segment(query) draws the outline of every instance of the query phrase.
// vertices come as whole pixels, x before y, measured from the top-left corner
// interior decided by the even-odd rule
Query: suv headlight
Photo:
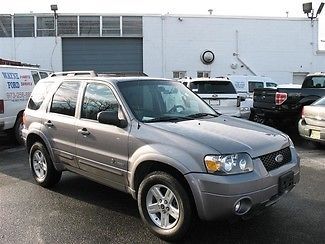
[[[244,153],[237,153],[239,154],[221,155],[209,155],[205,156],[204,161],[208,173],[210,173],[222,175],[229,175],[234,174],[247,173],[253,171],[253,164],[252,159],[248,154]]]

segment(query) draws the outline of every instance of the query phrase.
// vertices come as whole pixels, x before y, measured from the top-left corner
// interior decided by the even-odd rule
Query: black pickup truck
[[[321,97],[325,96],[325,73],[316,73],[309,75],[305,78],[301,88],[264,88],[254,90],[254,100],[253,107],[251,110],[251,119],[257,122],[265,123],[271,120],[273,123],[287,125],[286,121],[294,122],[296,124],[301,115],[303,106],[310,104]]]

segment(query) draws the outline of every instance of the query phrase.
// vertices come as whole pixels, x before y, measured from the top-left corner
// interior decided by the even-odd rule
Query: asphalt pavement
[[[65,172],[59,184],[51,190],[37,186],[32,179],[27,161],[27,154],[24,148],[19,146],[8,135],[0,135],[0,243],[124,243],[163,243],[145,228],[138,213],[137,204],[130,196],[71,173]],[[296,136],[292,135],[302,162],[301,175],[301,181],[292,191],[281,199],[278,203],[251,219],[244,221],[232,221],[198,222],[191,233],[183,243],[324,243],[325,237],[325,149],[317,148]]]

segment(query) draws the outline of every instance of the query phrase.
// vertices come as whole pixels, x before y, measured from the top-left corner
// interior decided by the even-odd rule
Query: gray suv
[[[177,240],[182,238],[189,230],[197,216],[203,220],[212,220],[226,217],[251,215],[255,211],[271,205],[288,192],[298,183],[300,170],[299,158],[292,142],[288,136],[270,127],[219,114],[181,83],[168,80],[141,77],[117,78],[101,77],[94,75],[59,76],[43,79],[35,86],[25,111],[23,135],[29,155],[29,161],[33,176],[38,184],[44,187],[51,187],[60,181],[62,171],[68,170],[84,176],[118,190],[131,194],[137,201],[141,217],[149,229],[160,238],[167,240]]]

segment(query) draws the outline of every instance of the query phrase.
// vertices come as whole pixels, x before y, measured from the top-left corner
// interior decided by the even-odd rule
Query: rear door
[[[73,167],[77,167],[75,159],[75,142],[76,138],[75,127],[76,119],[75,117],[77,101],[79,95],[80,81],[64,81],[59,87],[54,94],[51,102],[47,112],[44,116],[42,123],[43,123],[43,131],[46,136],[49,140],[53,149],[55,156],[60,159],[60,161]]]
[[[98,113],[102,111],[118,111],[120,116],[124,116],[119,102],[111,87],[108,84],[91,82],[86,85],[82,101],[81,109],[79,118],[76,122],[75,132],[77,136],[76,140],[78,164],[80,168],[88,173],[88,176],[99,179],[106,184],[121,190],[125,190],[127,175],[128,149],[128,137],[130,127],[122,128],[112,125],[99,123],[97,120]]]

